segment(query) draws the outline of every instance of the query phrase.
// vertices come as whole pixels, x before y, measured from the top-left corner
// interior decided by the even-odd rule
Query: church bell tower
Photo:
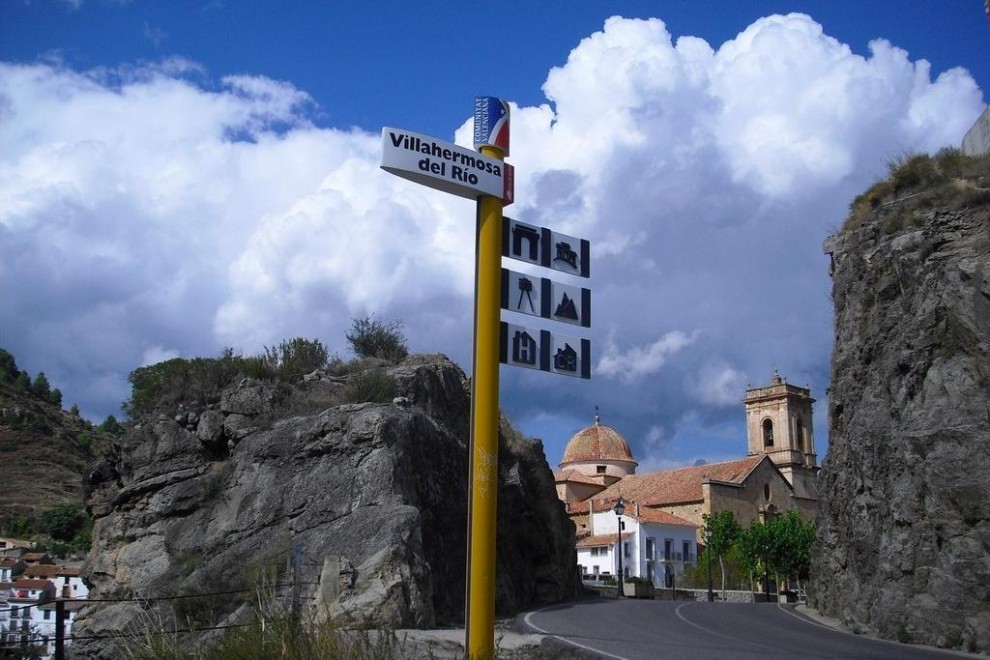
[[[767,454],[791,484],[799,497],[817,497],[816,477],[819,469],[815,451],[812,418],[812,405],[815,401],[810,395],[810,390],[789,384],[775,370],[768,387],[752,388],[747,390],[744,402],[746,408],[748,455]]]

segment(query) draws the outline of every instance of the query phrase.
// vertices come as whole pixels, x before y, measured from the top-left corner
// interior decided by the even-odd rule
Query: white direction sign
[[[528,224],[506,217],[503,222],[502,255],[511,258],[586,278],[590,276],[590,241],[555,232],[549,229]]]
[[[564,336],[544,330],[538,330],[512,324],[500,322],[500,363],[535,369],[547,372],[589,379],[591,375],[591,357],[590,340]]]
[[[591,293],[589,289],[569,285],[503,268],[501,278],[501,308],[507,310],[586,327],[591,326]]]
[[[420,184],[449,193],[472,199],[485,195],[512,199],[511,190],[506,190],[512,177],[505,177],[506,164],[500,160],[488,157],[469,149],[430,137],[391,127],[384,127],[382,131],[382,169]]]

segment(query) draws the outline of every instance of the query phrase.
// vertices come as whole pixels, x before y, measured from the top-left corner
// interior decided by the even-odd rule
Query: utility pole
[[[303,548],[302,544],[297,542],[294,546],[293,551],[292,595],[291,609],[292,619],[297,626],[300,621],[301,610],[300,593],[300,577],[303,552]]]
[[[65,614],[65,601],[61,598],[57,598],[55,602],[55,647],[54,660],[64,660],[65,644],[64,630]]]

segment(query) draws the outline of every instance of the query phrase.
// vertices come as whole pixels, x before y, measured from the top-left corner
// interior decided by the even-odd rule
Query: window
[[[43,613],[43,619],[46,621],[50,620],[51,610],[44,610]]]
[[[799,450],[807,453],[811,450],[806,441],[804,425],[802,420],[798,419],[796,424],[797,442],[797,446]]]
[[[773,424],[770,419],[765,419],[762,424],[764,447],[770,447],[774,446]]]
[[[605,465],[599,465],[597,466],[596,467],[596,473],[599,474],[606,474],[607,468]]]
[[[630,557],[630,552],[629,543],[624,541],[623,546],[623,553],[624,557]]]

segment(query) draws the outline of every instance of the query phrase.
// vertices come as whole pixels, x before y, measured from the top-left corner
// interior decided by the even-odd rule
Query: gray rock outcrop
[[[920,211],[907,223],[898,225],[878,210],[866,222],[827,241],[826,251],[832,253],[835,336],[830,395],[830,446],[819,486],[821,495],[817,545],[813,553],[811,604],[855,630],[876,633],[887,638],[972,651],[990,652],[990,271],[990,212],[985,204],[972,209]]]
[[[246,379],[222,396],[219,404],[176,422],[176,415],[162,413],[124,435],[102,468],[92,471],[89,504],[95,519],[93,548],[83,572],[93,586],[91,597],[123,601],[88,606],[73,627],[73,637],[100,636],[148,621],[148,603],[156,617],[203,626],[238,622],[247,617],[255,593],[221,594],[275,582],[274,595],[284,604],[290,596],[288,567],[297,548],[301,550],[300,597],[304,616],[340,624],[406,628],[458,623],[464,616],[469,401],[464,374],[443,356],[413,356],[385,371],[395,384],[396,403],[347,403],[287,417],[284,412],[317,407],[321,398],[339,394],[347,379],[313,376],[287,387]],[[577,589],[573,529],[557,496],[540,442],[523,438],[506,426],[500,439],[497,610],[503,614],[572,597]],[[69,647],[76,657],[112,657],[113,650],[106,640],[81,641]],[[166,595],[215,594],[198,599],[155,600]]]

